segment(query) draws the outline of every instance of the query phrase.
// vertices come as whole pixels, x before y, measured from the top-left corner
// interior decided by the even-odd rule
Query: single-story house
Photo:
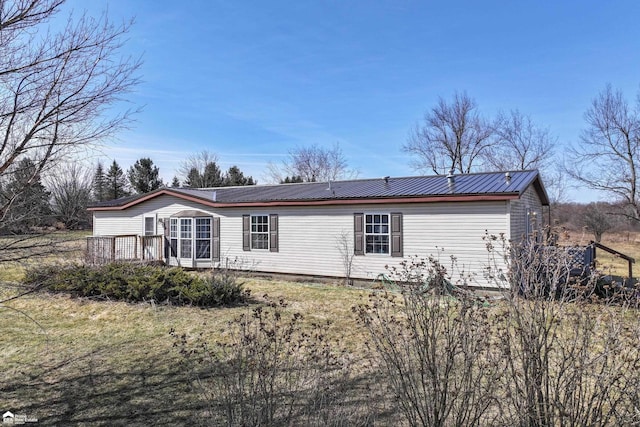
[[[350,180],[341,181],[196,189],[182,188],[164,188],[145,194],[99,203],[89,208],[93,215],[93,238],[113,236],[141,236],[137,242],[136,257],[160,258],[168,264],[194,268],[236,268],[261,272],[333,277],[346,277],[371,280],[386,272],[386,266],[396,266],[409,256],[439,255],[445,266],[450,256],[456,256],[459,268],[476,274],[478,287],[487,284],[481,279],[488,259],[484,235],[488,232],[515,241],[534,235],[543,223],[543,208],[550,203],[538,170],[487,173]],[[160,245],[145,244],[144,236],[159,236]],[[351,272],[346,272],[345,261],[351,259]]]

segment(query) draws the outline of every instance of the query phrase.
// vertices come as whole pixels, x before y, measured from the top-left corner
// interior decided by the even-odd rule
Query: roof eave
[[[443,195],[421,196],[357,198],[316,199],[312,200],[284,200],[241,202],[218,202],[169,190],[163,190],[155,193],[151,193],[121,206],[93,207],[87,210],[92,211],[117,211],[124,210],[130,207],[161,195],[169,195],[190,201],[200,203],[206,206],[217,208],[250,207],[306,206],[318,206],[360,204],[418,203],[449,202],[494,201],[500,201],[517,199],[521,196],[517,193]]]
[[[192,198],[199,201],[204,201],[204,198],[200,198],[196,196],[187,195],[178,191],[173,190],[165,188],[161,188],[152,192],[144,194],[139,197],[121,205],[107,206],[91,206],[86,209],[89,211],[100,211],[119,210],[123,210],[135,205],[162,195],[169,195],[184,199],[186,197]]]

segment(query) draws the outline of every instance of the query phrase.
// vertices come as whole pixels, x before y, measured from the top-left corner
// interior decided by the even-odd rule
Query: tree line
[[[91,217],[87,210],[88,205],[134,195],[144,194],[169,185],[162,180],[159,169],[150,158],[140,158],[125,172],[115,159],[106,169],[102,161],[98,161],[92,171],[77,163],[61,164],[44,174],[39,172],[37,162],[27,157],[14,164],[0,179],[0,204],[9,205],[13,208],[5,213],[0,231],[4,234],[25,234],[49,227],[72,229],[84,229],[90,226]],[[246,176],[236,165],[223,172],[218,165],[216,157],[207,152],[203,152],[186,159],[181,168],[183,180],[175,176],[169,186],[196,188],[253,185],[257,182],[250,176]]]
[[[170,183],[165,183],[160,177],[159,169],[150,158],[140,158],[125,172],[115,159],[106,171],[104,164],[100,161],[96,164],[91,183],[91,190],[94,201],[101,202],[138,194],[144,194],[165,187],[205,188],[235,186],[256,185],[257,181],[250,176],[246,176],[236,165],[232,166],[225,172],[220,169],[216,156],[206,151],[187,157],[180,168],[181,179],[175,175]]]

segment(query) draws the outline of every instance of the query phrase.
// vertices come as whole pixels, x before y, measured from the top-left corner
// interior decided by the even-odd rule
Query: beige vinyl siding
[[[536,213],[538,228],[540,229],[543,224],[543,215],[542,204],[538,195],[533,186],[529,186],[520,199],[510,201],[510,216],[511,232],[510,239],[515,243],[522,241],[526,234],[528,217],[527,214],[527,210],[529,210]]]
[[[497,234],[506,232],[506,202],[471,202],[467,203],[437,203],[413,205],[366,205],[350,206],[281,208],[252,212],[256,214],[279,214],[279,252],[275,253],[264,250],[242,251],[242,214],[248,210],[222,210],[221,231],[221,251],[223,263],[237,264],[243,268],[262,271],[342,277],[345,273],[338,245],[338,241],[342,233],[346,234],[350,247],[353,248],[353,214],[357,212],[370,213],[382,213],[401,212],[403,216],[404,255],[439,256],[445,266],[449,267],[451,254],[457,257],[459,269],[476,271],[476,285],[487,286],[481,276],[487,261],[486,243],[482,240],[486,230],[490,233]],[[398,266],[403,259],[380,254],[368,254],[354,257],[352,277],[373,280],[381,273],[387,272],[386,266]]]
[[[161,219],[186,209],[195,209],[220,217],[220,248],[221,260],[218,266],[265,272],[301,274],[338,277],[344,277],[343,259],[338,248],[340,236],[345,234],[352,251],[353,241],[354,213],[403,213],[403,251],[405,258],[414,255],[422,257],[437,256],[448,269],[451,256],[457,257],[459,269],[477,274],[472,285],[489,286],[482,278],[488,259],[484,240],[485,230],[491,234],[508,233],[507,201],[371,205],[260,208],[224,208],[215,210],[170,196],[163,195],[122,211],[94,211],[94,235],[142,234],[144,214],[154,214]],[[242,214],[263,215],[278,214],[278,252],[263,250],[244,251],[242,245]],[[352,274],[354,278],[373,280],[380,274],[387,272],[386,266],[398,266],[403,259],[382,254],[368,254],[354,257]],[[158,234],[163,232],[158,223]]]

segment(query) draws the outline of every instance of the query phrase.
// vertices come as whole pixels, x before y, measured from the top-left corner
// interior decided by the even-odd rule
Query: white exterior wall
[[[155,215],[159,220],[186,209],[194,209],[220,217],[220,249],[222,266],[265,272],[344,277],[343,259],[338,248],[339,237],[344,233],[348,236],[349,248],[353,250],[354,213],[403,213],[403,252],[406,258],[412,255],[423,257],[438,256],[443,265],[450,268],[452,255],[457,257],[459,270],[476,273],[476,280],[471,285],[488,286],[482,277],[488,258],[484,236],[486,231],[490,234],[509,233],[508,201],[371,205],[350,205],[264,208],[228,208],[214,209],[167,195],[163,195],[121,211],[94,211],[94,235],[142,234],[144,215]],[[242,245],[242,214],[278,214],[278,229],[279,251],[258,250],[244,251]],[[387,273],[385,266],[396,266],[404,259],[380,254],[354,255],[352,277],[373,280],[381,273]],[[160,223],[156,222],[158,235],[163,233]]]

